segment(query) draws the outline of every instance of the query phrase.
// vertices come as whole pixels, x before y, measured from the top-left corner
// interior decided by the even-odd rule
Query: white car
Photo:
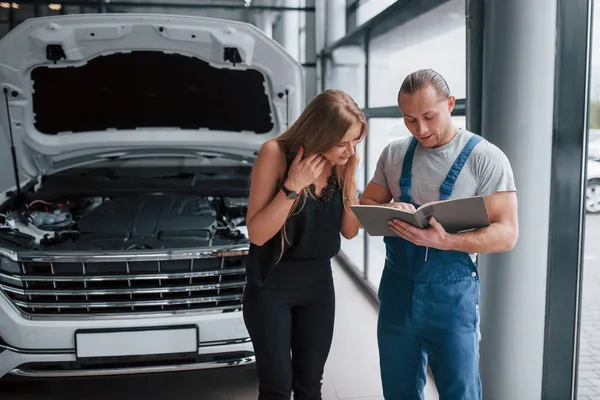
[[[589,159],[587,163],[587,176],[586,199],[586,212],[595,214],[600,213],[600,161],[597,161]]]
[[[596,161],[600,161],[600,131],[595,129],[594,130],[590,130],[589,135],[588,154],[588,158]]]
[[[253,347],[242,317],[241,304],[245,283],[245,263],[249,245],[245,220],[250,171],[260,145],[281,133],[302,111],[304,86],[302,67],[279,45],[250,24],[205,18],[152,14],[109,14],[101,15],[69,15],[26,20],[0,41],[0,131],[14,146],[14,173],[9,168],[3,173],[20,181],[20,186],[0,188],[0,375],[12,374],[45,377],[105,375],[198,369],[254,363]]]

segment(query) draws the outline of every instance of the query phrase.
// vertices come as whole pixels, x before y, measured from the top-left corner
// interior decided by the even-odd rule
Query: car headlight
[[[19,263],[5,258],[0,258],[0,272],[3,272],[11,274],[18,274],[22,271],[21,270]]]
[[[6,258],[0,258],[0,283],[12,286],[20,287],[22,288],[24,286],[22,280],[18,277],[11,277],[14,275],[20,274],[21,272],[20,264],[19,263]]]

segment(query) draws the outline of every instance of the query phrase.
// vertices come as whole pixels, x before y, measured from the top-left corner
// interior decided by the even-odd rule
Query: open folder
[[[352,210],[366,231],[371,236],[397,236],[388,225],[388,221],[395,219],[401,220],[419,228],[426,228],[430,226],[428,219],[432,216],[441,224],[448,233],[454,233],[476,229],[489,226],[490,222],[483,196],[431,202],[421,206],[415,211],[407,211],[380,205],[351,205]]]

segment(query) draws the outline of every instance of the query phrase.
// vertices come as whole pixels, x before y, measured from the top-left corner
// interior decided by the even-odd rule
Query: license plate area
[[[75,342],[76,356],[78,360],[107,359],[173,355],[196,357],[198,353],[199,335],[198,325],[186,325],[184,326],[154,327],[126,328],[122,329],[79,330],[75,331]]]

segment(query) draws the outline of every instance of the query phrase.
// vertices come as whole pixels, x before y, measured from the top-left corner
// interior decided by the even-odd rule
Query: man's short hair
[[[399,97],[401,93],[414,94],[419,90],[431,86],[439,95],[445,99],[449,98],[451,94],[450,93],[449,87],[446,81],[441,74],[431,69],[420,69],[408,75],[404,80],[399,90],[398,97]]]

